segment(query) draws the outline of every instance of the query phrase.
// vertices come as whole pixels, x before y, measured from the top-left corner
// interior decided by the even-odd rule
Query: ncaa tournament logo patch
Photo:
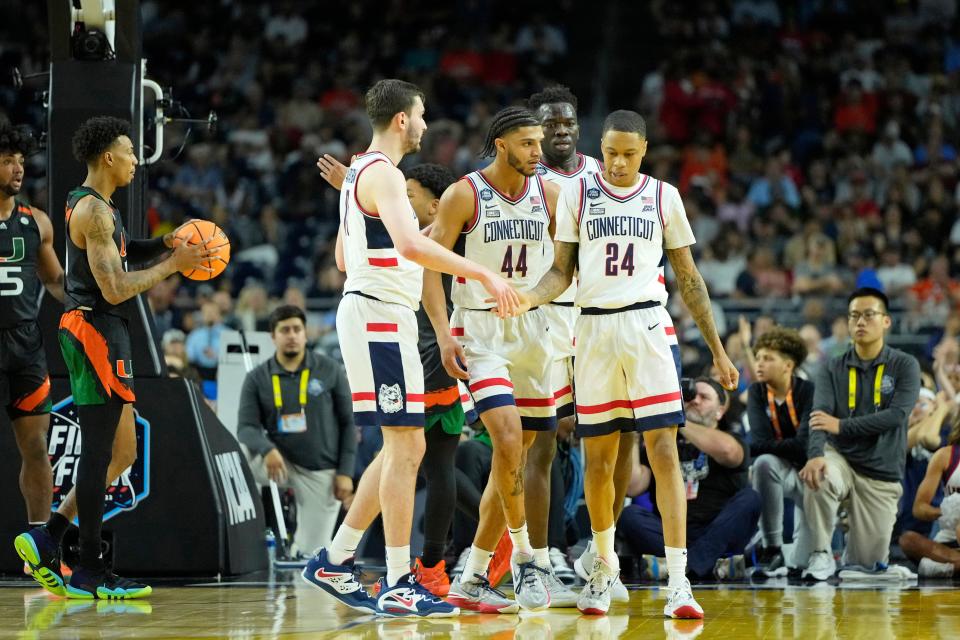
[[[350,168],[344,180],[347,183],[354,183],[356,178],[357,173],[355,168]]]
[[[538,164],[536,167],[536,173],[541,176],[546,175],[547,171],[547,169],[542,165]]]
[[[493,199],[493,191],[487,188],[483,188],[480,192],[479,196],[481,200],[485,201],[489,201]]]
[[[53,510],[57,509],[75,483],[81,447],[81,439],[77,408],[71,395],[53,406],[48,434],[48,453],[53,471]],[[137,444],[137,458],[133,465],[127,469],[106,489],[103,520],[108,520],[121,512],[135,509],[150,493],[150,423],[134,409],[134,419]]]
[[[881,382],[881,393],[885,395],[893,394],[894,390],[894,379],[888,375],[883,375]]]
[[[586,193],[587,198],[592,199],[596,199],[600,197],[600,193],[599,189],[594,187],[595,188],[589,188]]]

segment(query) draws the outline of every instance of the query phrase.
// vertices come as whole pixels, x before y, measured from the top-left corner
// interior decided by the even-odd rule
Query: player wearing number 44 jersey
[[[31,527],[43,524],[49,518],[52,499],[52,471],[47,451],[47,435],[51,405],[49,394],[50,386],[42,337],[37,318],[41,283],[58,301],[63,301],[63,271],[53,248],[53,228],[47,214],[18,197],[23,185],[25,159],[33,149],[33,139],[20,129],[4,124],[0,129],[0,401],[12,423],[21,460],[20,485],[27,509],[27,516]]]
[[[425,273],[424,304],[438,337],[445,366],[450,374],[469,381],[469,387],[494,447],[490,477],[481,501],[479,526],[464,571],[451,586],[448,599],[465,609],[502,614],[519,606],[534,610],[550,605],[549,567],[538,567],[528,535],[524,499],[524,458],[537,432],[556,430],[555,401],[549,375],[553,360],[548,321],[541,308],[518,318],[499,318],[490,313],[489,297],[477,285],[458,279],[454,281],[451,294],[455,307],[449,323],[445,311],[445,300],[438,274]],[[444,192],[430,237],[471,259],[498,271],[519,290],[530,289],[552,265],[554,215],[559,188],[541,179],[536,173],[543,133],[538,118],[526,108],[510,107],[496,114],[487,135],[484,156],[495,155],[494,161],[484,169],[469,174]],[[506,525],[513,545],[512,566],[516,605],[486,583],[487,567]]]
[[[667,299],[663,270],[664,254],[670,260],[683,298],[709,346],[724,387],[735,388],[738,374],[724,351],[713,320],[709,297],[688,247],[695,241],[676,188],[638,172],[647,147],[645,122],[637,113],[617,110],[605,119],[601,144],[604,161],[603,173],[585,177],[562,192],[557,212],[558,222],[555,265],[533,290],[521,293],[522,308],[547,303],[569,286],[575,267],[580,266],[576,303],[582,310],[575,329],[578,430],[586,450],[585,493],[596,551],[588,582],[579,596],[578,607],[583,613],[602,614],[610,607],[610,590],[620,570],[614,547],[614,497],[613,476],[622,431],[641,431],[657,481],[657,501],[662,513],[670,581],[665,616],[702,618],[703,611],[693,598],[685,573],[685,500],[676,445],[676,427],[684,421],[679,380],[679,352],[672,322],[664,307]]]
[[[406,154],[417,151],[425,129],[423,93],[414,85],[398,80],[381,80],[368,91],[365,104],[374,132],[369,149],[353,161],[343,181],[340,198],[341,220],[337,243],[337,262],[347,273],[344,297],[337,311],[337,327],[354,403],[355,422],[382,427],[384,444],[382,451],[363,474],[349,512],[329,547],[320,550],[302,572],[303,579],[353,609],[382,615],[435,617],[456,615],[460,610],[429,593],[411,570],[409,542],[417,471],[424,453],[424,376],[419,351],[415,310],[419,307],[423,266],[479,282],[478,288],[504,304],[503,314],[512,314],[518,297],[509,285],[492,271],[454,254],[421,235],[416,216],[407,197],[405,178],[396,165]],[[388,569],[374,600],[355,577],[353,558],[361,537],[382,509]]]

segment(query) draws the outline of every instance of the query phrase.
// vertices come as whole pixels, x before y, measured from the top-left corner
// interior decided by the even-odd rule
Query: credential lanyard
[[[774,391],[767,385],[767,396],[771,418],[777,441],[781,441],[783,437],[776,405]],[[793,399],[792,380],[791,387],[787,393],[786,398],[786,402],[792,426],[796,429],[799,422]]]
[[[850,367],[849,372],[848,401],[848,407],[850,415],[852,416],[856,407],[857,393],[857,375],[855,367]],[[879,410],[881,402],[881,387],[885,364],[880,364],[877,369],[874,382],[873,397],[875,410]]]
[[[310,368],[306,368],[301,372],[299,394],[300,412],[303,413],[307,402],[307,391],[310,373]],[[279,376],[275,373],[272,378],[275,406],[280,413],[282,413],[283,403]]]

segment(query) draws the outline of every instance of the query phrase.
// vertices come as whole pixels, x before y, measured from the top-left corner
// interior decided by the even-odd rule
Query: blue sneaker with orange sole
[[[357,611],[365,613],[376,613],[376,599],[370,596],[359,581],[359,571],[352,558],[347,560],[342,564],[333,564],[329,559],[327,549],[321,548],[319,552],[309,561],[302,571],[301,576],[304,581],[326,593],[345,605]]]
[[[60,567],[60,546],[44,526],[39,526],[19,535],[15,538],[14,545],[17,553],[26,564],[30,571],[32,576],[43,588],[57,596],[66,596],[65,584]]]
[[[459,608],[440,599],[419,583],[414,573],[408,573],[400,578],[393,587],[388,587],[385,578],[380,578],[374,590],[379,594],[376,601],[377,608],[376,613],[382,616],[402,617],[403,616],[437,618],[458,616],[460,612]]]

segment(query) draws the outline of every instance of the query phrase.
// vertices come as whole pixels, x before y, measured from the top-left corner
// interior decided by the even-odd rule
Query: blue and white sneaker
[[[304,581],[318,588],[352,609],[365,613],[377,613],[377,601],[366,592],[359,580],[359,571],[352,558],[339,565],[330,562],[326,548],[321,548],[318,554],[309,561],[301,574]]]
[[[397,617],[404,616],[413,616],[437,618],[457,616],[460,612],[459,608],[448,603],[434,595],[417,581],[415,574],[409,573],[399,579],[395,587],[388,587],[385,578],[380,578],[378,585],[375,589],[379,594],[376,602],[378,615]]]

